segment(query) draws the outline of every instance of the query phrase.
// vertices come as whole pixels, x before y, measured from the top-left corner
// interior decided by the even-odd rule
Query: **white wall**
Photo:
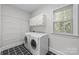
[[[1,4],[0,6],[0,48],[1,46]]]
[[[46,30],[42,28],[44,27],[41,28],[40,26],[40,28],[38,27],[34,27],[31,29],[35,30],[33,29],[39,30],[37,29],[42,30],[43,30],[47,32],[48,33],[53,33],[53,16],[52,18],[53,14],[53,9],[55,9],[60,7],[67,6],[64,4],[62,5],[60,4],[56,5],[47,5],[43,7],[40,9],[40,8],[36,11],[32,13],[31,17],[35,16],[41,13],[43,13],[47,16],[46,23],[47,21],[46,27],[47,25]],[[49,27],[49,28],[48,29],[48,27]]]
[[[6,49],[12,47],[13,46],[17,46],[15,45],[20,44],[24,42],[24,40],[25,32],[29,32],[29,27],[28,23],[29,17],[29,13],[23,11],[15,7],[8,5],[2,5],[2,17],[1,22],[2,26],[1,24],[2,28],[1,26],[2,30],[2,35],[1,33],[2,37],[2,40],[1,38],[2,42],[2,49]]]
[[[62,5],[58,5],[52,6],[54,5],[49,5],[36,11],[33,13],[32,12],[32,17],[41,13],[45,13],[47,16],[47,22],[46,31],[45,29],[46,33],[48,33],[50,38],[49,43],[49,49],[54,52],[58,54],[79,54],[79,45],[78,47],[79,43],[79,37],[77,37],[65,35],[52,34],[53,32],[53,10],[61,7],[65,6],[67,5],[64,5],[60,4]],[[38,27],[34,27],[31,29],[36,30],[40,30],[39,31],[44,29]],[[74,24],[74,30],[73,30],[75,34],[73,35],[77,35],[77,31],[76,30],[78,29],[75,29],[77,26],[75,28],[75,22]],[[74,22],[75,20],[75,19],[73,16]],[[74,16],[75,16],[75,15],[74,14]],[[77,24],[76,23],[76,25],[77,25]],[[40,29],[38,29],[38,28],[39,28]]]

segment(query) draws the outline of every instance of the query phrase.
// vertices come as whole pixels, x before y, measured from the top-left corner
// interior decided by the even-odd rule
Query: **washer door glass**
[[[36,49],[36,42],[33,38],[31,41],[31,47],[34,49]]]

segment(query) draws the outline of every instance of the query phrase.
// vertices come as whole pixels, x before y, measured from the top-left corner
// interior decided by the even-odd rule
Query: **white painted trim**
[[[73,35],[78,36],[78,16],[79,18],[78,13],[78,5],[76,4],[74,5],[73,6]]]
[[[49,48],[50,51],[58,55],[67,55],[62,52],[53,48]]]

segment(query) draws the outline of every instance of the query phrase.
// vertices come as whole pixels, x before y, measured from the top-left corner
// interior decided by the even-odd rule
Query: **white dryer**
[[[48,35],[47,34],[37,33],[33,33],[30,38],[30,52],[34,55],[45,55],[48,51]]]

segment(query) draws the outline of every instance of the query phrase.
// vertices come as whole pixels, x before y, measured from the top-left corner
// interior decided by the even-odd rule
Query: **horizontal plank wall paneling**
[[[24,39],[25,33],[29,31],[28,23],[29,17],[29,13],[27,13],[19,9],[9,5],[2,5],[2,23],[3,27],[1,28],[3,28],[2,37],[2,44],[3,42],[2,46],[3,44],[2,48],[3,50],[9,48],[10,48],[17,45],[18,44],[20,44],[24,42]]]
[[[26,20],[28,16],[27,13],[22,11],[23,10],[18,9],[15,7],[8,5],[3,5],[3,15],[14,17],[21,19],[25,19]]]

